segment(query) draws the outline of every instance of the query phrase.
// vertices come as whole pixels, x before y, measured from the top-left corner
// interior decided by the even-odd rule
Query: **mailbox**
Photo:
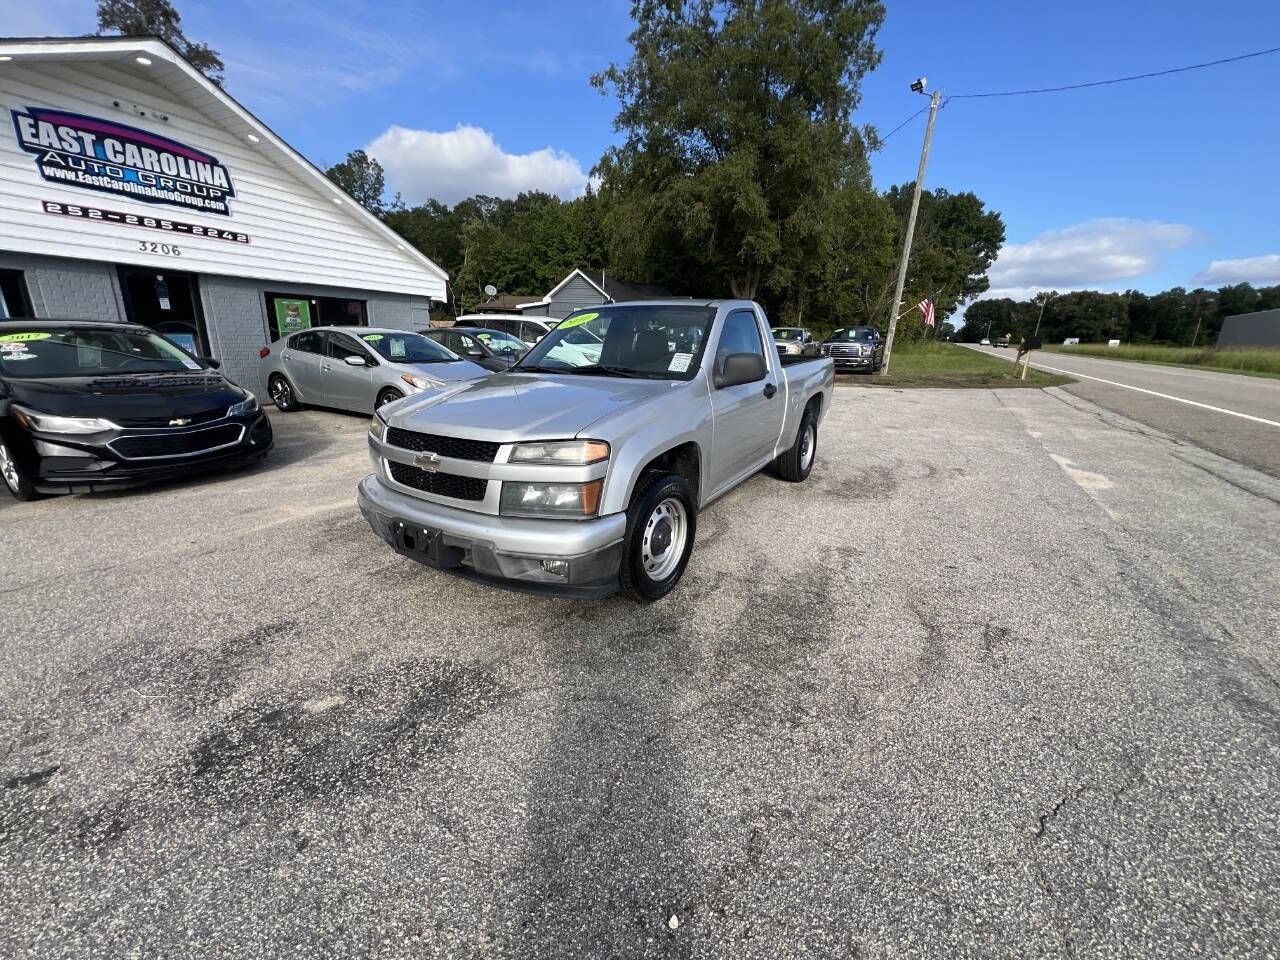
[[[1024,348],[1027,350],[1036,350],[1042,348],[1042,342],[1041,338],[1035,337],[1030,337],[1025,340]]]

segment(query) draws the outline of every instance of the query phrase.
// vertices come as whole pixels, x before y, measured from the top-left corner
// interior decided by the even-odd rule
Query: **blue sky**
[[[281,0],[177,0],[187,34],[219,49],[227,63],[227,88],[285,138],[322,166],[340,160],[349,149],[366,145],[385,163],[391,184],[413,203],[430,194],[451,201],[474,192],[505,194],[538,186],[569,197],[580,191],[591,166],[613,139],[614,103],[589,88],[588,74],[628,54],[629,2],[354,2],[292,3]],[[1026,296],[1038,289],[1112,289],[1280,282],[1280,204],[1274,184],[1280,161],[1279,54],[1235,64],[1094,90],[990,100],[952,100],[940,113],[925,184],[975,192],[1006,219],[1008,242],[991,274],[994,291]],[[907,89],[917,75],[951,94],[1051,86],[1140,73],[1280,46],[1280,4],[1267,0],[1029,3],[888,2],[881,67],[867,80],[858,119],[887,132],[928,101]],[[0,19],[13,34],[84,33],[94,29],[94,5],[90,0],[0,1]],[[925,119],[921,115],[892,137],[872,161],[880,187],[914,179]]]

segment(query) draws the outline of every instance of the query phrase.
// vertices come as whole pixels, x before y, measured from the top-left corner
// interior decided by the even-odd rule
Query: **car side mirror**
[[[485,355],[483,353],[479,348],[472,347],[466,351],[467,357],[481,358]]]
[[[714,384],[717,389],[763,380],[767,373],[764,357],[756,353],[735,353],[726,356],[714,378]]]
[[[208,357],[201,357],[200,362],[206,366],[213,369],[220,369],[221,365],[221,361],[219,359]]]
[[[359,356],[353,355],[348,355],[343,358],[345,363],[351,366],[358,367],[362,367],[367,365],[365,359]]]

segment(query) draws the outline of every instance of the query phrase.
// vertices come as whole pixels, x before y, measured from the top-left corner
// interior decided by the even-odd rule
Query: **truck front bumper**
[[[398,552],[426,565],[528,591],[569,596],[602,597],[616,590],[626,524],[626,514],[615,514],[587,521],[545,520],[495,516],[463,510],[401,494],[383,484],[375,473],[360,481],[357,496],[358,506],[374,531]]]

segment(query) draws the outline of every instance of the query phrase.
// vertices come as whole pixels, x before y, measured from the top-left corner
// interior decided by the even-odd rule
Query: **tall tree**
[[[125,36],[158,36],[172,45],[195,67],[210,80],[219,86],[223,84],[225,66],[218,53],[206,44],[190,41],[182,31],[180,13],[166,0],[99,0],[97,8],[98,35],[117,34]]]
[[[380,163],[361,149],[349,153],[344,161],[330,167],[325,173],[330,179],[370,211],[380,216],[386,209],[384,198],[386,188],[384,171]]]
[[[860,170],[865,157],[864,143],[849,119],[860,100],[860,81],[881,59],[873,40],[886,14],[879,0],[634,0],[631,58],[591,78],[598,90],[614,90],[621,104],[614,126],[626,140],[603,157],[599,169],[614,259],[637,274],[652,274],[651,264],[671,261],[674,243],[683,273],[702,277],[703,293],[718,293],[704,284],[720,284],[735,296],[754,298],[763,283],[782,288],[799,282],[798,270],[807,258],[818,255],[833,218],[824,216],[843,181]]]

